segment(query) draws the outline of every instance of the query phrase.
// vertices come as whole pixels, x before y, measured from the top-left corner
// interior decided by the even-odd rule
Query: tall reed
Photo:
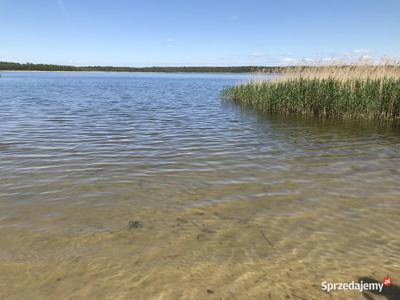
[[[271,80],[255,80],[225,89],[223,95],[238,104],[253,107],[258,110],[287,114],[303,114],[326,117],[353,118],[400,118],[400,65],[357,65],[303,66],[291,68]]]

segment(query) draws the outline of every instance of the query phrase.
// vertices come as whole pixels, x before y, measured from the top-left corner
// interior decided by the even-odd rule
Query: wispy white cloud
[[[366,60],[364,61],[368,60],[371,60],[372,59],[370,55],[365,54],[360,57],[361,60]]]
[[[308,57],[307,57],[302,60],[305,62],[313,62],[317,61],[317,59]]]
[[[175,42],[175,39],[171,38],[167,38],[166,41],[167,43],[171,43]]]
[[[290,63],[296,61],[292,58],[286,57],[287,58],[283,58],[282,61],[288,63]]]
[[[369,50],[368,49],[360,48],[359,49],[355,49],[354,48],[353,53],[360,54],[364,54],[369,53]]]
[[[259,52],[254,52],[250,54],[249,57],[252,58],[259,58],[263,56],[263,54]]]

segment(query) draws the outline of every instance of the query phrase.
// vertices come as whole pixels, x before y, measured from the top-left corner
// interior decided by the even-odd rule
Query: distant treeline
[[[227,73],[231,72],[236,73],[264,72],[269,73],[275,73],[280,72],[285,68],[279,67],[247,66],[217,67],[203,67],[199,66],[183,67],[124,67],[102,66],[70,66],[64,65],[42,64],[25,63],[25,64],[9,62],[0,62],[0,70],[21,71],[81,71],[124,72],[170,72],[168,73],[177,72],[214,72]]]

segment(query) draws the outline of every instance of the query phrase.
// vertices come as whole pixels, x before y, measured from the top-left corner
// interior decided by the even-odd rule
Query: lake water
[[[321,290],[321,281],[348,282],[363,277],[379,280],[388,275],[400,282],[400,127],[390,123],[314,120],[262,115],[220,100],[219,93],[225,87],[247,79],[249,75],[219,74],[51,73],[10,73],[0,77],[0,299],[365,299],[361,293],[340,291],[329,294]]]

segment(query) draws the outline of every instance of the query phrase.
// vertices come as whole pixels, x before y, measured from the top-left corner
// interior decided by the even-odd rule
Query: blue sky
[[[0,0],[0,60],[7,61],[80,65],[150,66],[213,65],[276,65],[289,64],[302,60],[319,60],[328,61],[333,58],[352,59],[360,56],[378,58],[383,56],[400,57],[400,1],[357,0],[337,1],[312,0],[307,1],[215,0],[140,0]]]

